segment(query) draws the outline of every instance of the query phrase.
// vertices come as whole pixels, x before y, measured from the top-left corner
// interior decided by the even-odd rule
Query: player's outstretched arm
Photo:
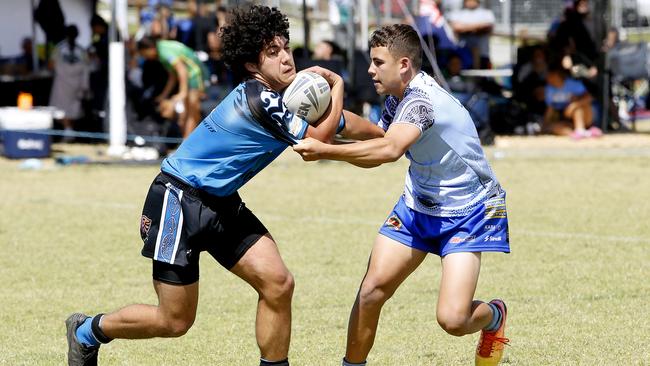
[[[356,114],[346,110],[342,110],[345,117],[345,126],[341,133],[343,137],[356,140],[366,140],[374,138],[383,137],[385,133],[383,129],[369,121]]]
[[[304,70],[314,72],[324,77],[326,81],[330,84],[330,89],[331,101],[329,107],[318,122],[312,126],[308,127],[305,137],[310,137],[323,142],[331,142],[335,136],[340,120],[343,106],[344,84],[342,79],[338,74],[321,67],[315,66]]]
[[[383,137],[342,145],[335,145],[327,144],[311,138],[308,138],[293,146],[294,151],[300,154],[304,161],[311,161],[323,159],[345,161],[358,166],[367,167],[376,166],[388,162],[392,162],[397,160],[405,153],[408,148],[420,138],[421,134],[421,130],[414,125],[405,123],[393,123]]]
[[[187,68],[183,62],[177,59],[173,66],[177,76],[178,82],[178,93],[171,98],[177,101],[182,101],[187,97],[189,88],[188,85],[188,80],[189,78]]]
[[[177,77],[175,73],[171,72],[168,71],[168,77],[165,85],[161,93],[156,98],[156,102],[160,102],[163,100],[168,98],[177,82]]]

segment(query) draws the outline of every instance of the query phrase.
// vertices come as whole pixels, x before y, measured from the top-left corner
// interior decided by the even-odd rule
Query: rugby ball
[[[300,71],[296,76],[292,83],[285,89],[283,96],[283,101],[288,110],[311,124],[317,122],[327,109],[331,101],[330,87],[326,80],[317,73],[306,71]]]

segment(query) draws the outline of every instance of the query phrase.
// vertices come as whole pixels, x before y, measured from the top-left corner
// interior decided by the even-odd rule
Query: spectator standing
[[[585,58],[595,60],[598,55],[598,49],[594,40],[593,33],[590,27],[590,5],[588,0],[573,0],[573,7],[567,7],[565,10],[564,20],[561,21],[556,32],[555,37],[551,39],[551,43],[556,50],[565,50],[566,46],[573,45],[575,48],[575,52]]]
[[[554,38],[550,39],[551,49],[561,53],[555,58],[560,58],[564,68],[570,71],[572,77],[581,80],[592,94],[596,95],[600,94],[596,79],[598,75],[598,71],[596,66],[599,56],[598,48],[593,36],[593,32],[590,27],[592,23],[590,16],[590,5],[588,0],[573,0],[573,6],[565,9],[565,14],[564,19],[559,25]]]
[[[89,79],[90,90],[92,91],[92,109],[98,111],[104,109],[106,94],[108,86],[108,50],[109,46],[108,37],[108,25],[103,18],[96,14],[91,17],[92,42],[88,52],[90,70]]]
[[[420,33],[424,35],[430,35],[434,45],[438,66],[442,69],[446,68],[450,58],[454,55],[459,55],[458,42],[453,30],[445,18],[442,11],[442,4],[441,0],[420,0],[419,7],[419,16],[416,16],[414,20]],[[470,56],[465,64],[469,65],[472,61]]]
[[[147,35],[160,39],[168,39],[170,32],[174,26],[173,16],[171,11],[172,1],[170,0],[148,0],[147,6],[139,10],[140,18],[140,27],[136,33],[135,38],[140,39]]]
[[[89,89],[89,72],[87,55],[84,49],[75,42],[78,36],[78,28],[74,25],[68,25],[65,29],[65,36],[67,37],[56,46],[51,57],[51,64],[50,68],[54,71],[54,79],[50,98],[49,105],[62,110],[64,114],[62,121],[65,133],[64,141],[71,141],[74,121],[82,117],[83,113],[82,104],[82,100],[86,95]]]
[[[197,50],[196,35],[196,27],[195,20],[197,13],[197,7],[196,2],[188,1],[187,6],[188,16],[186,17],[175,20],[173,27],[175,31],[174,34],[174,39],[182,43],[186,46],[194,50]]]
[[[208,5],[204,2],[196,5],[196,11],[192,19],[194,26],[194,42],[196,51],[200,51],[209,52],[208,38],[208,34],[215,31],[218,25],[216,16],[210,16]],[[188,5],[196,1],[191,1],[187,3]]]
[[[480,0],[464,0],[463,7],[461,10],[451,12],[447,18],[452,28],[458,37],[460,47],[468,47],[471,51],[473,60],[472,65],[473,68],[490,68],[489,47],[489,42],[495,21],[494,13],[490,9],[480,8]]]

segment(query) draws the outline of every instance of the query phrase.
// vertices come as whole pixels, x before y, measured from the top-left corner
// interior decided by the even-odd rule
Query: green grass
[[[494,169],[508,193],[512,254],[485,254],[477,298],[506,298],[510,310],[507,336],[511,339],[504,365],[648,365],[650,352],[647,342],[650,331],[650,225],[650,146],[629,154],[614,150],[559,150],[551,148],[534,151],[505,149],[505,158],[493,159],[493,149],[487,150]],[[105,312],[130,303],[155,303],[149,261],[140,256],[139,219],[143,199],[158,167],[75,166],[21,172],[17,162],[0,159],[0,280],[0,365],[62,365],[66,350],[64,320],[71,311]],[[242,197],[275,236],[287,265],[295,275],[294,322],[290,357],[293,365],[338,365],[344,351],[347,319],[376,231],[400,194],[407,164],[404,160],[369,171],[334,162],[305,164],[289,151],[241,190]],[[201,261],[201,291],[197,322],[183,338],[136,341],[116,341],[100,350],[101,365],[256,365],[259,355],[254,338],[255,292],[205,254]],[[439,260],[432,255],[405,283],[384,308],[376,343],[369,359],[372,365],[471,365],[477,335],[455,338],[444,333],[435,322],[435,306],[440,273]]]

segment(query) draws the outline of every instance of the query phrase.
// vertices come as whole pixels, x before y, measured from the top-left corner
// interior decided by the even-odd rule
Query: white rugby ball
[[[289,110],[311,124],[315,123],[322,116],[329,106],[331,98],[330,87],[326,80],[317,73],[306,71],[300,71],[296,76],[292,83],[285,89],[283,96],[283,102]]]

